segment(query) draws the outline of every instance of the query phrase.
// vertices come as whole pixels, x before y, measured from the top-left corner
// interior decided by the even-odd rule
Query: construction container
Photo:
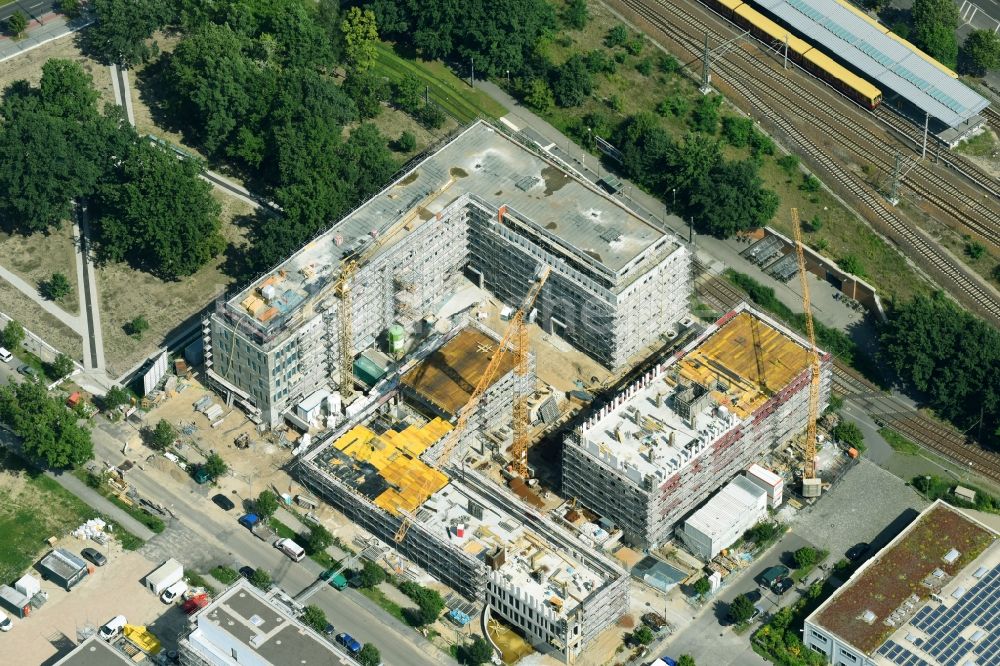
[[[16,590],[30,599],[32,597],[41,591],[41,585],[38,579],[30,575],[25,575],[16,582],[14,586]]]
[[[401,353],[404,351],[405,343],[405,330],[400,324],[395,324],[388,329],[388,348],[390,353],[395,354]]]
[[[167,560],[153,572],[146,576],[145,581],[146,587],[154,594],[158,596],[164,592],[169,587],[175,583],[183,579],[183,566],[176,560],[172,558]]]
[[[847,450],[848,455],[853,459],[857,458],[859,454],[858,450],[852,447]]]
[[[0,607],[12,613],[19,618],[23,618],[30,614],[31,611],[30,600],[27,596],[8,586],[5,585],[0,588]]]
[[[64,549],[55,549],[45,556],[38,564],[38,568],[44,578],[54,582],[68,591],[85,579],[90,572],[87,562],[76,555]]]

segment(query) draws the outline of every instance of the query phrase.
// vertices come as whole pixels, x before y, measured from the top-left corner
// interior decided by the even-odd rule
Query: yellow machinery
[[[461,438],[484,393],[491,385],[508,346],[514,343],[514,352],[518,362],[514,371],[522,377],[528,373],[527,333],[525,319],[550,275],[551,267],[544,266],[539,276],[528,292],[521,306],[511,319],[499,343],[468,401],[462,409],[455,426],[447,435],[433,463],[434,467],[447,462]],[[514,441],[511,448],[514,470],[523,474],[527,472],[526,459],[528,436],[526,396],[519,396],[514,407]],[[410,513],[403,513],[403,519],[394,538],[397,543],[402,542],[414,518]]]
[[[811,378],[809,390],[809,408],[806,437],[804,445],[805,455],[802,480],[804,497],[818,497],[821,492],[821,482],[816,473],[816,424],[818,415],[820,382],[820,361],[815,339],[815,334],[811,306],[798,210],[794,208],[790,210],[797,257],[807,335],[810,346],[810,360]]]

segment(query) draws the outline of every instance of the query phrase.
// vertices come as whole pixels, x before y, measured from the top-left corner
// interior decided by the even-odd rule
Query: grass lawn
[[[615,73],[593,75],[594,91],[581,106],[569,108],[554,108],[542,115],[559,129],[572,135],[577,134],[583,117],[589,113],[599,113],[615,124],[636,113],[653,111],[660,102],[669,99],[683,99],[681,106],[692,108],[702,96],[693,80],[682,72],[668,74],[657,69],[656,59],[662,51],[647,40],[639,55],[630,55],[622,48],[606,49],[604,39],[610,29],[621,23],[606,6],[590,3],[591,22],[581,31],[564,31],[543,48],[553,63],[560,64],[572,55],[598,50],[617,59]],[[925,293],[931,288],[909,265],[899,252],[876,235],[866,223],[825,191],[810,193],[797,189],[802,179],[798,172],[789,175],[775,163],[781,156],[780,150],[772,157],[764,157],[760,174],[764,184],[779,195],[782,203],[770,225],[790,235],[789,209],[796,207],[803,222],[818,215],[824,224],[819,231],[804,233],[805,241],[823,254],[835,260],[849,254],[856,255],[865,267],[866,279],[877,287],[883,299],[907,298],[916,293]],[[660,117],[661,124],[677,138],[689,130],[683,115]],[[748,151],[727,148],[723,151],[728,159],[743,159]],[[642,74],[636,66],[649,59],[653,64],[649,75]],[[732,106],[723,105],[720,115],[737,115]],[[565,0],[554,0],[558,12],[562,10]]]
[[[437,61],[409,60],[397,55],[390,44],[381,43],[378,47],[376,59],[375,72],[392,81],[399,80],[406,76],[414,77],[428,88],[430,97],[448,113],[464,123],[479,117],[495,119],[506,114],[507,110],[497,102],[482,92],[470,88],[468,84],[457,77],[442,63]]]
[[[402,622],[406,623],[402,607],[390,599],[380,590],[376,588],[367,588],[361,587],[358,592],[377,604],[384,610],[394,617]]]
[[[393,150],[393,154],[400,162],[404,163],[457,128],[459,124],[453,117],[447,116],[444,124],[438,130],[427,130],[406,113],[390,107],[383,107],[382,111],[376,118],[366,121],[375,125],[383,135],[392,142],[397,141],[405,130],[409,132],[416,138],[416,146],[413,151],[404,153]]]
[[[75,251],[71,224],[65,221],[60,228],[53,229],[48,233],[37,233],[29,236],[0,234],[0,264],[20,277],[37,289],[41,281],[50,279],[53,273],[60,272],[69,280],[71,292],[54,303],[70,314],[77,314],[79,310]]]
[[[0,467],[0,534],[0,581],[7,583],[16,579],[49,547],[45,540],[51,536],[61,537],[90,518],[97,516],[97,512],[48,476],[28,469],[22,460],[11,454],[4,453]]]
[[[81,360],[83,351],[81,338],[77,333],[47,312],[5,280],[0,279],[0,311],[18,321],[26,328],[40,336],[49,344],[77,360]]]
[[[916,455],[920,453],[920,447],[910,440],[891,429],[886,427],[879,430],[879,434],[883,437],[893,450],[899,453],[907,455]]]
[[[64,36],[23,53],[0,64],[0,88],[5,88],[15,81],[26,80],[36,86],[40,80],[44,63],[51,58],[65,59],[78,62],[87,73],[93,78],[95,87],[104,103],[113,104],[114,100],[111,75],[108,67],[104,66],[82,55],[76,44],[76,33]],[[0,7],[13,3],[0,0]]]
[[[996,139],[992,131],[988,129],[986,131],[978,135],[959,144],[955,150],[961,153],[977,157],[990,157],[996,149]]]

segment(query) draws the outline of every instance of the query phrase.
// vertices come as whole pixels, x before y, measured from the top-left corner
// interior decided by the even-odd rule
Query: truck
[[[146,576],[145,580],[146,586],[153,594],[159,596],[168,588],[182,580],[184,575],[183,567],[177,560],[170,558],[154,571]]]
[[[266,524],[266,521],[256,514],[252,513],[248,513],[238,519],[239,524],[242,525],[252,532],[256,537],[266,542],[270,542],[277,537],[277,533]]]
[[[337,590],[344,590],[348,585],[348,581],[344,575],[335,569],[329,569],[320,574],[320,578],[325,581],[329,581],[329,586],[330,586]]]

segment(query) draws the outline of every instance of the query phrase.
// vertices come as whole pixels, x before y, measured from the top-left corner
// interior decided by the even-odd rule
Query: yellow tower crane
[[[543,266],[536,280],[529,290],[520,307],[508,324],[500,342],[490,359],[467,403],[463,406],[454,428],[447,434],[435,458],[429,462],[435,467],[447,463],[462,437],[486,390],[491,386],[504,355],[513,341],[515,357],[519,360],[514,372],[527,374],[528,366],[527,336],[525,319],[551,273],[551,267]],[[522,431],[524,435],[519,445],[517,438],[518,430],[518,399],[515,403],[514,416],[515,441],[512,447],[515,470],[520,462],[526,472],[527,426],[527,408],[525,403],[522,411],[523,419]],[[403,541],[414,519],[413,515],[408,512],[403,512],[403,519],[395,535],[395,540],[398,544]],[[521,446],[521,451],[516,450],[515,446]]]
[[[810,347],[809,353],[811,377],[809,389],[809,408],[806,435],[804,446],[804,459],[802,479],[803,497],[818,497],[821,492],[821,481],[816,474],[816,424],[818,415],[820,384],[820,362],[818,349],[816,345],[809,290],[799,217],[797,208],[792,208],[791,217],[801,288],[807,336]]]

